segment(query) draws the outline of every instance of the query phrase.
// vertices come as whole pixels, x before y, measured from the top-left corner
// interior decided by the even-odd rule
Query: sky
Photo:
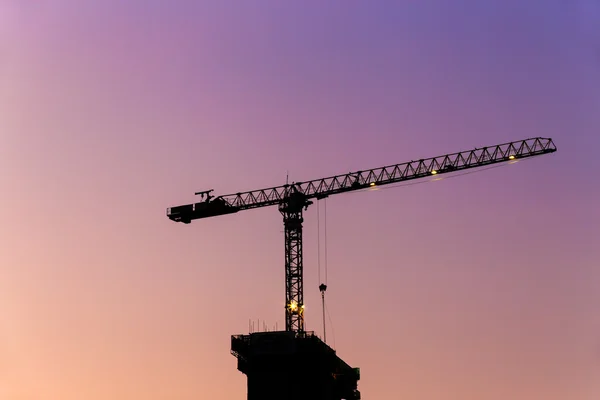
[[[327,279],[327,341],[348,364],[361,368],[359,387],[364,399],[459,400],[597,400],[600,396],[600,184],[596,173],[600,135],[600,7],[596,0],[468,1],[247,1],[69,0],[39,1],[0,0],[0,188],[0,400],[244,399],[247,383],[229,352],[231,334],[248,333],[250,320],[281,328],[284,324],[284,244],[282,218],[274,206],[180,225],[167,219],[166,208],[195,201],[194,192],[209,189],[225,194],[280,185],[288,179],[301,181],[538,136],[554,138],[558,152],[463,176],[391,189],[342,194],[311,206],[304,216],[306,328],[322,336],[319,284]]]

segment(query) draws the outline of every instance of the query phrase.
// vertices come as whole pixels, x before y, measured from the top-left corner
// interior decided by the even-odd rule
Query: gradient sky
[[[247,333],[249,318],[283,326],[284,279],[282,218],[273,207],[181,225],[166,219],[165,208],[194,201],[194,191],[214,188],[216,195],[283,184],[288,171],[291,180],[304,180],[537,136],[553,137],[559,152],[471,175],[399,188],[334,196],[327,201],[328,341],[350,365],[361,367],[360,389],[365,399],[455,400],[597,400],[600,395],[600,182],[597,173],[600,135],[600,5],[596,0],[482,1],[252,1],[64,0],[42,1],[0,0],[0,246],[0,400],[144,400],[245,399],[246,381],[229,352],[230,334]],[[321,334],[316,205],[306,213],[305,244],[307,328]]]

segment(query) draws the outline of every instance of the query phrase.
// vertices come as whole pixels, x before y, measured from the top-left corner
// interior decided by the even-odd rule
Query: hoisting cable
[[[321,293],[322,301],[323,335],[323,340],[326,344],[326,308],[324,295],[327,288],[326,283],[320,283],[319,288]],[[319,282],[322,282],[321,277],[321,255],[320,246],[321,242],[320,237],[320,202],[317,202],[317,211],[318,245],[318,266]],[[325,265],[325,272],[327,275],[327,270]],[[325,225],[326,223],[326,212],[325,214]],[[328,279],[326,274],[325,281]],[[326,235],[326,229],[325,232]]]
[[[321,255],[320,246],[321,242],[320,239],[320,203],[321,202],[317,201],[317,228],[318,232],[317,235],[318,242],[317,246],[318,256],[318,281],[321,282]]]
[[[325,307],[330,324],[330,327],[333,339],[333,347],[334,351],[336,347],[335,336],[335,332],[333,327],[333,323],[328,309],[329,308]]]
[[[324,253],[325,275],[325,285],[327,285],[328,281],[328,266],[327,239],[327,200],[325,197],[324,202]]]
[[[320,292],[321,290],[322,302],[323,323],[323,342],[326,343],[326,320],[325,318],[326,314],[326,310],[324,294],[327,287],[325,284],[320,284],[319,287]]]
[[[320,292],[322,297],[323,319],[323,339],[326,344],[326,314],[329,315],[329,311],[327,309],[324,296],[327,288],[328,278],[328,272],[327,245],[327,201],[328,200],[324,199],[324,255],[325,283],[321,283],[319,287]],[[329,321],[331,322],[331,317]]]

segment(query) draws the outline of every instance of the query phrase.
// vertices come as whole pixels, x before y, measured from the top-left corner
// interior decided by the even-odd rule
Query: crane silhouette
[[[323,199],[333,195],[412,180],[486,166],[555,152],[557,149],[551,138],[536,137],[517,141],[408,162],[302,182],[296,182],[274,187],[218,196],[210,196],[211,190],[196,193],[202,195],[203,201],[195,203],[168,208],[166,216],[173,221],[188,224],[194,220],[235,213],[240,211],[276,205],[283,217],[285,242],[285,270],[286,292],[285,311],[286,331],[304,332],[303,265],[303,241],[302,237],[303,213],[312,203],[312,199]],[[319,287],[323,293],[327,286],[323,285]]]

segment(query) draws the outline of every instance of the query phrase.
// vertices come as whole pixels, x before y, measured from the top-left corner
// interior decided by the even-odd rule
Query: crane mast
[[[538,137],[465,151],[362,171],[358,171],[305,182],[297,182],[269,188],[218,196],[210,196],[211,190],[195,193],[203,196],[203,201],[191,204],[168,208],[166,216],[173,221],[188,224],[193,220],[234,213],[244,210],[277,205],[283,218],[285,239],[285,269],[286,291],[285,313],[286,331],[297,332],[304,332],[303,266],[302,229],[304,211],[313,203],[311,199],[322,199],[336,194],[366,189],[370,187],[386,185],[443,174],[491,165],[556,152],[556,147],[550,138]]]
[[[286,307],[286,331],[293,331],[300,332],[304,331],[304,311],[303,288],[303,245],[302,236],[303,212],[313,203],[305,198],[307,197],[294,186],[290,186],[288,192],[284,196],[284,200],[279,205],[279,210],[283,217],[284,224],[285,250]]]

